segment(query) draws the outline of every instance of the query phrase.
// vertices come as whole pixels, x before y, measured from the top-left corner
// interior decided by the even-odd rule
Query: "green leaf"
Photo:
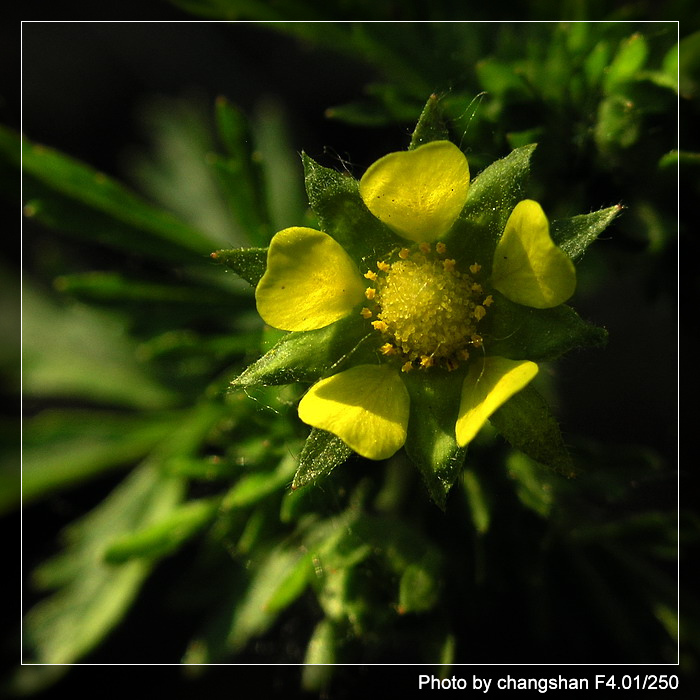
[[[205,305],[211,307],[231,307],[231,297],[220,288],[216,289],[192,283],[186,285],[178,284],[158,284],[127,277],[117,272],[93,271],[92,272],[63,275],[55,279],[54,286],[58,291],[83,299],[98,302],[104,302],[194,305]]]
[[[158,384],[144,366],[139,365],[136,359],[136,345],[128,339],[124,320],[120,316],[106,314],[82,305],[57,306],[27,286],[23,292],[24,391],[27,396],[79,398],[138,408],[162,408],[173,404],[176,399],[172,392]]]
[[[516,360],[528,359],[536,362],[552,360],[575,348],[588,347],[605,347],[608,335],[606,330],[583,321],[571,307],[562,305],[549,309],[535,309],[516,304],[500,294],[494,293],[494,302],[490,312],[482,323],[485,347],[489,355],[500,355]]]
[[[61,589],[32,608],[25,620],[25,640],[32,650],[34,663],[72,664],[95,647],[120,620],[136,596],[142,583],[151,570],[152,563],[143,559],[132,561],[120,566],[107,565],[102,558],[104,543],[108,538],[144,527],[166,516],[182,498],[183,485],[178,479],[164,479],[153,465],[138,468],[94,510],[66,531],[68,546],[65,552],[43,564],[35,573],[35,580],[45,586],[63,584]]]
[[[577,261],[582,257],[585,251],[622,211],[622,206],[616,205],[598,211],[552,222],[551,227],[551,236],[553,240],[572,260]]]
[[[514,150],[507,156],[491,164],[475,177],[470,186],[466,204],[459,218],[445,242],[450,250],[454,250],[461,258],[481,264],[486,275],[490,274],[494,250],[511,212],[518,201],[523,198],[523,189],[529,175],[530,159],[537,145],[531,144]]]
[[[305,154],[302,154],[307,194],[311,208],[318,218],[321,230],[333,237],[361,265],[374,267],[377,259],[383,259],[391,249],[402,244],[402,240],[371,214],[360,197],[358,182],[352,177],[321,166]]]
[[[242,249],[220,250],[211,253],[211,258],[216,262],[224,265],[233,271],[242,278],[255,287],[260,280],[266,270],[267,262],[267,248],[244,248]]]
[[[317,692],[324,688],[330,681],[333,671],[333,666],[336,662],[338,637],[337,626],[330,620],[324,619],[317,624],[309,641],[304,659],[304,668],[302,672],[302,688],[308,692]]]
[[[262,385],[277,385],[295,382],[314,382],[332,370],[339,371],[351,360],[358,361],[365,351],[370,352],[365,348],[367,339],[374,340],[368,331],[366,321],[358,314],[353,314],[319,330],[288,333],[266,354],[247,369],[231,383],[234,388]]]
[[[473,469],[465,469],[462,473],[462,481],[464,486],[471,515],[472,522],[477,532],[482,534],[488,531],[490,525],[491,515],[491,508],[483,489],[480,478]]]
[[[550,481],[543,473],[541,468],[524,454],[519,452],[513,452],[507,459],[508,474],[514,482],[517,495],[522,504],[542,517],[547,518],[550,514],[553,502],[553,494]]]
[[[645,39],[642,34],[637,33],[623,41],[609,66],[603,80],[603,86],[608,93],[613,91],[620,83],[633,79],[638,72],[645,64],[648,54],[648,47]]]
[[[165,243],[171,243],[196,255],[204,255],[216,245],[215,239],[183,223],[173,216],[151,205],[109,177],[80,162],[47,147],[34,144],[23,138],[22,143],[22,170],[46,185],[51,189],[86,207],[108,215],[118,221],[134,227]]]
[[[25,422],[23,437],[22,496],[25,505],[46,494],[72,486],[119,466],[126,466],[145,455],[171,432],[175,416],[171,413],[141,413],[137,416],[103,411],[82,411],[62,410],[43,412],[33,419]]]
[[[574,475],[574,465],[564,443],[557,421],[553,416],[546,401],[532,386],[528,386],[512,397],[495,412],[491,416],[489,420],[499,433],[514,447],[527,455],[532,459],[569,477]]]
[[[171,553],[213,521],[220,505],[220,498],[214,498],[191,501],[173,510],[162,519],[148,527],[124,534],[110,540],[104,553],[104,561],[110,564],[119,564],[133,559],[144,558],[150,559],[162,557]]]
[[[409,147],[409,151],[429,142],[441,140],[449,140],[447,125],[442,113],[437,95],[433,94],[428,100],[421,114],[413,133]]]
[[[255,472],[242,477],[225,495],[221,505],[223,511],[239,508],[248,507],[257,503],[268,496],[287,487],[291,481],[296,468],[296,458],[289,453],[280,462],[274,472]]]
[[[273,550],[261,560],[253,563],[253,571],[249,584],[243,597],[236,601],[228,634],[227,643],[231,650],[238,651],[246,645],[249,640],[266,632],[274,623],[280,612],[302,594],[307,585],[313,570],[309,556],[282,546]]]
[[[407,374],[404,378],[411,400],[411,408],[405,448],[407,455],[418,467],[432,499],[441,509],[445,509],[447,495],[462,469],[467,449],[459,447],[456,442],[455,429],[464,369],[452,373],[441,371],[416,372]]]
[[[427,555],[424,561],[407,566],[400,578],[399,587],[399,598],[398,609],[400,613],[424,612],[433,608],[439,600],[440,586],[438,560]]]
[[[345,462],[353,453],[352,449],[347,446],[340,438],[328,432],[313,427],[303,447],[299,461],[299,465],[292,483],[292,489],[295,490],[325,477],[334,469]]]

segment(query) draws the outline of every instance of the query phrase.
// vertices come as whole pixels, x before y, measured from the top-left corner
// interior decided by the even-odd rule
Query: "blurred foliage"
[[[26,270],[23,289],[25,423],[23,480],[25,539],[48,543],[26,583],[25,661],[51,663],[104,660],[99,647],[120,626],[137,640],[144,625],[168,619],[161,636],[191,664],[225,661],[309,663],[455,662],[674,663],[677,655],[677,547],[698,544],[698,518],[688,511],[676,512],[676,467],[646,444],[605,444],[567,432],[581,477],[570,481],[515,452],[486,431],[473,446],[444,514],[431,503],[401,453],[382,465],[351,457],[345,468],[318,474],[294,407],[305,386],[229,390],[229,382],[277,341],[280,333],[260,326],[250,286],[209,256],[224,247],[264,247],[276,230],[310,220],[282,111],[269,101],[247,116],[223,98],[216,102],[213,119],[188,102],[154,101],[146,114],[154,147],[131,161],[142,195],[87,165],[3,128],[0,132],[0,181],[10,184],[23,165]],[[380,76],[362,99],[328,107],[328,116],[360,129],[414,124],[428,95],[440,93],[451,135],[467,151],[474,173],[516,147],[538,140],[530,192],[555,219],[622,202],[628,211],[615,223],[606,255],[588,252],[582,294],[592,295],[619,264],[630,266],[654,299],[674,292],[678,179],[697,196],[698,142],[677,142],[678,112],[697,115],[700,36],[682,27],[680,61],[675,23],[611,22],[512,24],[272,23],[268,29],[295,35],[308,47],[324,47],[375,67]],[[204,17],[278,20],[321,12],[319,3],[216,0],[179,0],[174,4]],[[41,508],[72,491],[91,494],[84,513],[62,530],[58,544]],[[307,689],[352,683],[352,669],[308,665],[299,679]],[[700,652],[696,601],[682,590],[686,618],[679,644],[683,662]],[[0,508],[6,513],[17,507],[18,481],[11,453],[3,462]],[[29,664],[15,678],[14,689],[28,692],[42,684],[40,670]],[[139,618],[139,595],[158,602],[161,617]],[[605,19],[643,20],[631,2]],[[430,4],[435,18],[458,12],[448,0]],[[367,18],[388,18],[378,3],[364,3]],[[307,477],[290,489],[301,456]],[[582,3],[570,2],[571,17],[587,19]],[[256,261],[251,258],[243,278],[256,279]],[[17,359],[5,350],[5,375]],[[543,385],[541,391],[556,398],[556,386]],[[336,445],[338,464],[349,456]],[[151,662],[146,651],[131,661]],[[1,275],[11,295],[11,275]]]

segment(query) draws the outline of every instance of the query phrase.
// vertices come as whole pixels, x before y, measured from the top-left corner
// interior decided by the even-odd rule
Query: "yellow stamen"
[[[364,277],[370,280],[375,281],[377,278],[377,273],[371,270],[368,270],[364,275]]]
[[[385,355],[391,355],[395,354],[396,350],[394,346],[390,343],[386,343],[380,347],[380,352]]]
[[[402,366],[401,371],[405,373],[410,372],[413,368],[413,364],[409,361]]]
[[[425,242],[419,243],[419,247],[420,251],[426,254],[430,252],[431,248],[429,243]]]
[[[453,259],[445,259],[443,262],[443,266],[446,271],[450,271],[454,270],[456,263],[457,262]]]
[[[387,263],[383,261],[377,261],[377,266],[380,271],[387,272],[390,270],[391,266]]]
[[[401,259],[406,260],[409,256],[411,251],[407,248],[403,248],[399,251],[398,255]]]
[[[432,366],[433,366],[434,362],[432,357],[428,355],[425,355],[420,358],[420,364],[421,368],[428,368]]]
[[[477,283],[473,283],[471,287],[472,291],[478,293],[482,293],[483,289],[481,285]]]
[[[481,269],[481,265],[477,263],[473,263],[469,268],[470,272],[473,274],[477,274]]]
[[[486,314],[486,310],[483,306],[479,305],[477,305],[474,309],[473,315],[476,320],[479,321],[484,318]]]
[[[365,295],[367,299],[371,300],[375,298],[376,293],[376,289],[372,287],[368,287],[365,291]]]
[[[436,245],[436,250],[438,254],[444,254],[446,251],[446,245],[442,242],[438,242]]]
[[[371,323],[372,326],[377,330],[381,332],[382,332],[386,331],[388,327],[386,323],[384,321],[380,320],[376,320]]]
[[[373,313],[369,308],[363,307],[363,308],[360,313],[365,319],[372,317]]]
[[[492,295],[489,295],[483,300],[482,304],[483,306],[488,307],[492,304],[494,300]]]
[[[471,337],[471,342],[474,347],[480,347],[483,343],[483,339],[480,335],[476,334],[472,334]]]

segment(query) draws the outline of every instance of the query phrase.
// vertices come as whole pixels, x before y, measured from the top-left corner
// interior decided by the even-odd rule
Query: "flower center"
[[[490,295],[485,297],[480,283],[475,279],[480,269],[478,264],[471,265],[469,272],[458,270],[455,260],[446,257],[446,246],[439,242],[433,251],[429,244],[424,243],[412,250],[405,248],[398,252],[398,259],[391,262],[382,261],[377,263],[379,273],[370,271],[364,276],[376,283],[365,291],[367,298],[373,302],[374,309],[364,308],[362,314],[368,318],[375,317],[371,324],[385,336],[386,342],[380,350],[387,355],[399,355],[402,359],[404,372],[416,367],[424,369],[436,365],[452,370],[469,357],[468,347],[481,345],[482,339],[477,332],[478,322],[486,315],[486,309],[493,301]]]

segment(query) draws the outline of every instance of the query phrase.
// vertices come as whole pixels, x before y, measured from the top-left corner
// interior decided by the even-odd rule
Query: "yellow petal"
[[[340,438],[357,453],[369,459],[378,460],[388,458],[401,448],[405,441],[409,415],[409,395],[397,371],[385,365],[359,365],[315,383],[301,400],[298,409],[300,419],[311,426],[328,431]]]
[[[463,447],[473,439],[490,416],[513,395],[522,389],[534,378],[538,371],[538,365],[529,361],[516,361],[496,356],[491,356],[483,359],[471,367],[464,381],[456,429],[456,438],[459,445]]]
[[[322,328],[348,315],[363,298],[365,286],[357,268],[342,247],[332,238],[326,234],[309,228],[291,227],[278,232],[271,241],[267,258],[267,268],[256,289],[255,295],[258,312],[266,323],[281,330],[300,331]]]
[[[550,308],[565,302],[574,292],[576,284],[576,273],[572,260],[552,242],[549,232],[549,223],[540,205],[532,200],[523,200],[516,205],[508,220],[503,234],[495,250],[492,271],[492,285],[512,301],[535,308]]]
[[[370,166],[360,181],[360,194],[368,209],[379,219],[403,237],[418,243],[433,241],[441,237],[449,230],[464,206],[469,185],[469,171],[467,159],[458,147],[448,141],[434,141],[410,151],[391,153],[383,157]]]

